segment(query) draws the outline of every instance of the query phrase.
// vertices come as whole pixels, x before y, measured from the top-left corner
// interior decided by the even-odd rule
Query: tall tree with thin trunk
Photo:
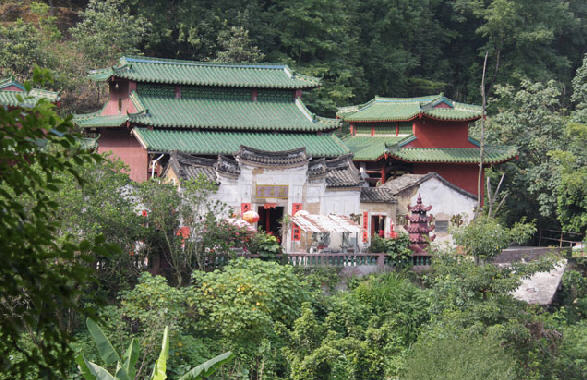
[[[483,167],[484,145],[485,120],[486,108],[485,81],[486,68],[488,56],[488,52],[486,52],[484,60],[481,82],[482,111],[481,124],[480,149],[479,173],[478,180],[478,205],[477,203],[478,212],[480,212],[482,207],[482,189]]]

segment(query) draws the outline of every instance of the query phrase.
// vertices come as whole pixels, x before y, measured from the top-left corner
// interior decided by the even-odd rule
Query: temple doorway
[[[371,218],[371,235],[377,235],[384,238],[385,222],[386,217],[382,215],[373,215]]]
[[[281,241],[281,231],[280,233],[282,219],[284,214],[284,207],[270,206],[261,206],[258,208],[259,220],[258,225],[262,231],[266,232],[271,234],[277,238],[280,243]]]

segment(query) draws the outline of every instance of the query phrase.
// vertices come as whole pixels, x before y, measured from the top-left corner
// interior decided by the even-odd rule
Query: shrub
[[[494,337],[462,333],[446,332],[442,334],[423,336],[412,348],[407,359],[405,375],[401,379],[414,380],[499,380],[516,379],[516,366],[514,359],[507,354]]]

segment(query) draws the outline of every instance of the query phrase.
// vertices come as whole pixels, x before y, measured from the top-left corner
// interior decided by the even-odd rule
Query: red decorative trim
[[[365,211],[363,213],[363,242],[366,243],[367,243],[369,238],[368,229],[369,217],[369,213]]]
[[[302,203],[292,203],[292,216],[296,216],[295,215],[298,211],[302,210]]]
[[[406,160],[402,158],[396,156],[390,153],[390,157],[397,160],[405,162],[414,163],[431,163],[448,164],[452,164],[475,165],[479,165],[479,163],[477,162],[455,161],[430,161],[432,160],[422,161]],[[511,160],[515,158],[511,158],[509,159],[492,162],[486,162],[482,165],[494,165],[506,162]],[[517,155],[516,158],[517,160]]]
[[[295,241],[300,241],[301,239],[301,232],[299,227],[294,223],[292,225],[292,240]],[[292,210],[291,215],[294,216],[298,211],[302,210],[302,203],[292,203]]]
[[[251,210],[252,208],[252,207],[251,203],[241,203],[241,217],[246,212]]]
[[[481,116],[477,117],[473,117],[465,119],[445,119],[435,118],[420,112],[420,113],[410,118],[404,119],[390,119],[368,120],[353,120],[352,123],[378,123],[401,122],[405,122],[412,121],[416,119],[425,119],[425,118],[438,121],[461,122],[472,121],[477,120],[481,118]]]

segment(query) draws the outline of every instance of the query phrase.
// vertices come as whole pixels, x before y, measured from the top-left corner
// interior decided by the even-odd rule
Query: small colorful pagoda
[[[481,118],[483,110],[479,106],[457,102],[449,99],[441,94],[417,98],[389,98],[377,97],[362,105],[340,108],[336,116],[344,121],[344,129],[349,133],[342,139],[354,154],[354,161],[371,186],[385,183],[387,179],[394,178],[406,173],[421,174],[435,172],[451,183],[474,195],[478,195],[477,185],[479,169],[479,142],[469,136],[468,130],[469,124]],[[484,164],[489,166],[513,159],[517,154],[515,147],[503,146],[484,146]]]
[[[319,86],[320,82],[317,78],[296,74],[285,65],[271,64],[225,64],[142,57],[122,57],[118,65],[90,72],[90,79],[107,82],[109,87],[109,99],[102,109],[89,114],[75,115],[74,122],[88,132],[98,136],[98,152],[111,152],[128,164],[132,180],[142,182],[151,176],[161,174],[172,151],[213,159],[220,155],[234,156],[242,146],[268,151],[284,151],[305,147],[307,152],[313,158],[334,158],[349,153],[348,148],[332,133],[339,125],[338,120],[319,117],[308,110],[301,101],[302,92]]]
[[[431,210],[432,206],[426,206],[422,205],[422,201],[419,195],[415,206],[407,206],[410,213],[407,217],[409,224],[403,227],[407,230],[411,244],[410,248],[415,255],[425,254],[430,242],[435,239],[435,235],[430,236],[429,233],[434,230],[434,226],[429,225],[433,217],[427,216],[427,212]]]

